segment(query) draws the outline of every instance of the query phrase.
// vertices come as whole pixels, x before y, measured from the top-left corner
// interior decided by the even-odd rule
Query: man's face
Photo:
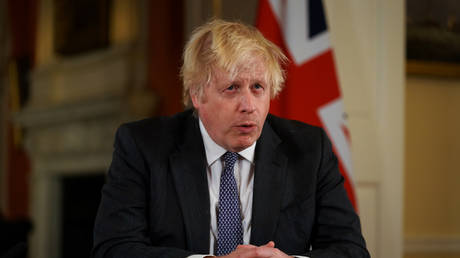
[[[237,75],[232,78],[231,75],[222,70],[217,68],[213,70],[213,78],[209,84],[204,87],[201,99],[198,95],[192,94],[192,101],[194,106],[198,111],[199,116],[211,138],[219,145],[228,150],[234,152],[238,152],[250,146],[259,138],[269,109],[270,99],[270,87],[265,80],[265,65],[261,58],[251,58],[243,67],[238,67]]]

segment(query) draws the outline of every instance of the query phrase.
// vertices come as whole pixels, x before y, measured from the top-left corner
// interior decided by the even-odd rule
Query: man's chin
[[[234,152],[238,152],[242,151],[247,148],[254,144],[255,140],[251,138],[252,139],[249,139],[241,140],[237,142],[231,146],[230,145],[231,150],[230,151]]]

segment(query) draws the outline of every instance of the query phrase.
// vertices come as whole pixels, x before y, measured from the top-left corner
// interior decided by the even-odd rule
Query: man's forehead
[[[237,80],[249,80],[266,81],[268,71],[267,71],[265,62],[259,59],[252,58],[247,60],[246,62],[241,62],[233,67],[227,69],[220,67],[215,66],[212,70],[214,78],[218,80],[234,81]]]

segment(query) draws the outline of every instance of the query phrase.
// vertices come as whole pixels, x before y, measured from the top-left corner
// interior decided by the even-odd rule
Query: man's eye
[[[263,89],[263,86],[257,83],[256,85],[255,83],[254,87],[253,85],[254,89],[260,90],[258,89]]]
[[[232,84],[232,85],[229,86],[225,89],[228,90],[232,91],[236,89],[236,86]]]

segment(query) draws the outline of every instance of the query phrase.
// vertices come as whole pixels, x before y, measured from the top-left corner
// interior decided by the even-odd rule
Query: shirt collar
[[[216,143],[214,141],[209,135],[200,118],[199,121],[200,131],[203,139],[206,155],[208,166],[212,164],[228,151]],[[256,142],[255,141],[252,145],[245,149],[237,153],[245,159],[252,163],[253,163],[255,151]]]

